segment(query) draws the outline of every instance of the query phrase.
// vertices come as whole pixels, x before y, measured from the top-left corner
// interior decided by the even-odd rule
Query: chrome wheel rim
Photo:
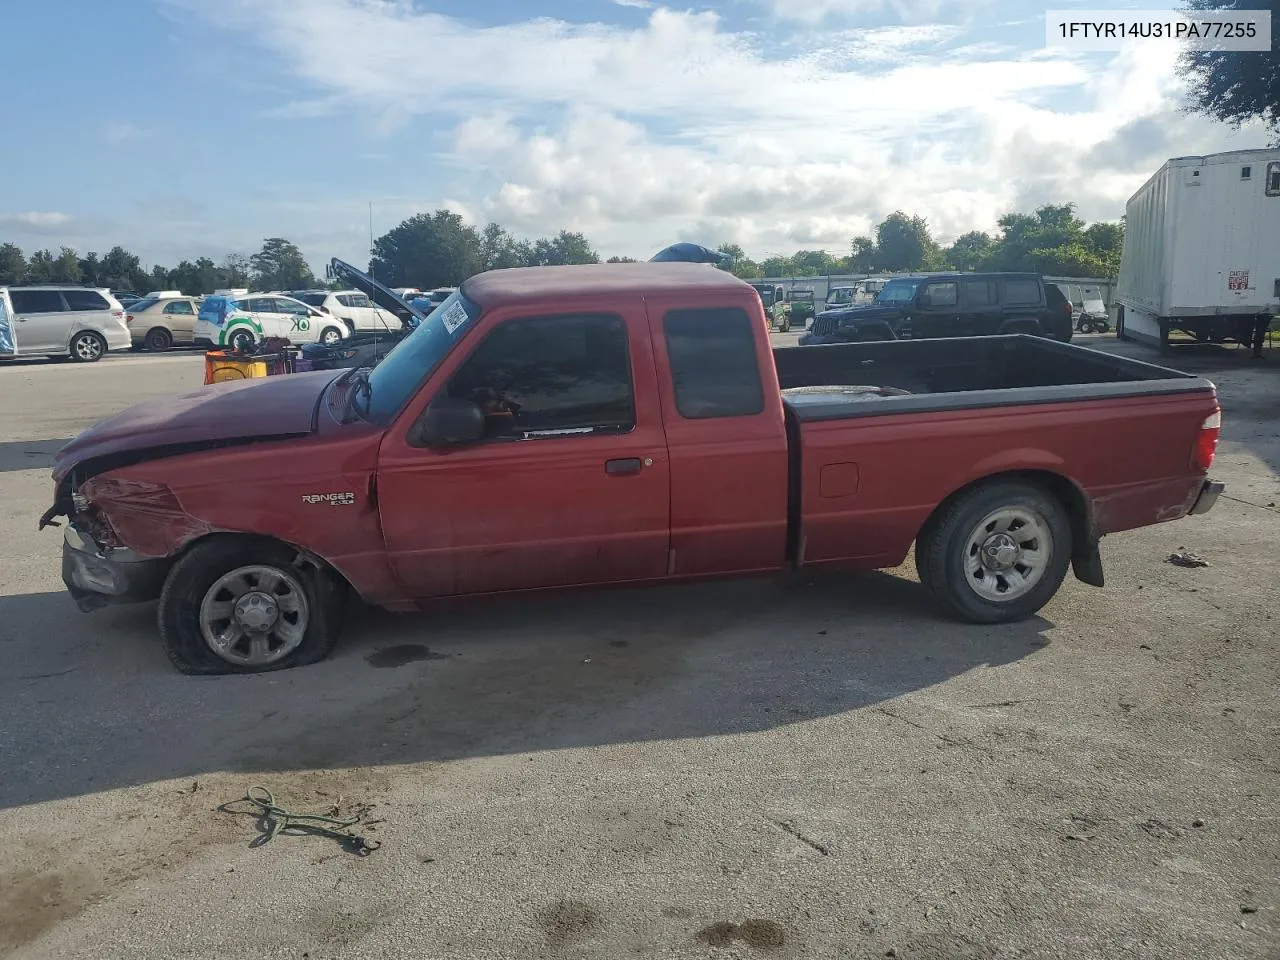
[[[335,330],[329,329],[324,332],[321,337],[321,343],[325,345],[331,345],[335,344],[341,339],[341,335]]]
[[[248,333],[238,332],[231,337],[229,345],[235,350],[244,352],[253,346],[254,340]]]
[[[98,359],[102,353],[102,347],[97,338],[91,335],[82,335],[76,339],[74,346],[75,354],[82,360],[90,361]]]
[[[307,599],[301,584],[293,574],[272,566],[252,565],[238,568],[219,578],[207,591],[202,601],[199,616],[202,636],[212,652],[224,661],[241,666],[260,667],[276,663],[291,654],[303,641],[309,620]]]
[[[966,541],[965,554],[963,560],[967,583],[974,592],[986,600],[1003,603],[1020,599],[1036,587],[1043,578],[1052,560],[1054,544],[1048,523],[1037,511],[1026,507],[1003,507],[992,512],[974,527]]]

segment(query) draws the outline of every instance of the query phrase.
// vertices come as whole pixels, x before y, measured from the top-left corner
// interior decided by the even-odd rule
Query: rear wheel
[[[107,351],[107,343],[101,335],[92,331],[82,331],[74,336],[70,342],[69,349],[71,359],[77,362],[88,363],[98,361]]]
[[[237,352],[248,352],[253,349],[255,343],[255,339],[252,333],[247,330],[241,329],[235,331],[228,340],[228,344],[231,349]]]
[[[310,664],[328,656],[338,637],[346,585],[328,572],[301,564],[295,550],[268,540],[214,539],[194,547],[170,570],[161,595],[158,614],[160,632],[168,657],[181,672],[189,674],[256,673]]]
[[[322,332],[319,339],[320,343],[327,346],[331,346],[339,342],[343,338],[340,330],[334,327],[327,327]]]
[[[961,619],[975,623],[997,623],[1026,619],[1044,606],[1058,590],[1066,574],[1071,554],[1071,529],[1068,515],[1060,502],[1046,490],[1033,484],[1014,481],[996,481],[980,486],[959,498],[927,524],[916,545],[917,569],[923,582],[946,610]]]
[[[173,338],[170,332],[166,329],[162,327],[151,329],[147,334],[144,343],[145,347],[148,351],[161,352],[168,350],[173,345]]]

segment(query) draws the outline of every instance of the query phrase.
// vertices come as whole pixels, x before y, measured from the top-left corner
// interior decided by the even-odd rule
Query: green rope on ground
[[[377,849],[381,843],[349,833],[349,828],[363,821],[361,813],[349,818],[320,815],[296,814],[277,804],[272,792],[264,786],[254,785],[247,790],[244,800],[258,809],[265,826],[264,835],[258,844],[266,844],[285,831],[324,835],[339,841],[344,847],[361,856],[365,856]]]

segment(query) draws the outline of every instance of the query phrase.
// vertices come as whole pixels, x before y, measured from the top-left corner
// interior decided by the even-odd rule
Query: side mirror
[[[430,404],[424,413],[417,429],[417,444],[424,446],[447,446],[476,441],[484,436],[485,416],[477,405],[469,401],[447,397],[439,397]]]

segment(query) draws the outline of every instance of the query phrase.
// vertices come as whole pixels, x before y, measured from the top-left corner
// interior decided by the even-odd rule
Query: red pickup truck
[[[861,343],[771,350],[760,300],[749,285],[706,264],[641,264],[502,270],[473,277],[373,368],[319,372],[212,386],[124,411],[85,432],[61,450],[54,465],[55,501],[40,526],[66,515],[63,578],[81,608],[158,598],[159,631],[174,665],[190,673],[252,672],[315,662],[332,650],[349,588],[370,604],[407,611],[437,598],[526,590],[766,574],[794,567],[839,564],[855,569],[897,567],[915,544],[920,579],[944,609],[967,622],[994,623],[1030,617],[1053,596],[1071,565],[1080,579],[1101,587],[1100,536],[1209,510],[1223,486],[1207,479],[1221,417],[1212,383],[1170,370],[1028,336]]]

